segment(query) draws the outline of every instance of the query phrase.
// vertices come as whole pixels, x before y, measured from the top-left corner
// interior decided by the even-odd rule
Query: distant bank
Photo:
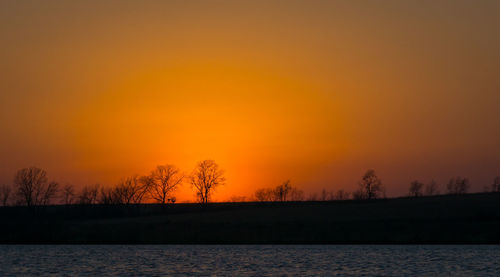
[[[203,207],[197,204],[171,204],[167,205],[149,204],[115,206],[89,205],[51,206],[37,209],[22,207],[0,207],[0,243],[41,244],[52,243],[71,244],[292,244],[469,244],[500,243],[500,193],[482,193],[480,194],[453,195],[413,198],[403,198],[362,201],[351,200],[323,202],[213,203]]]

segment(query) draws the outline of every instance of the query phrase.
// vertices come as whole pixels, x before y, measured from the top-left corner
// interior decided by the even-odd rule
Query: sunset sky
[[[480,191],[500,174],[500,1],[285,1],[0,1],[0,183],[11,183],[17,169],[34,165],[47,170],[49,177],[61,183],[114,185],[123,177],[148,173],[158,164],[175,164],[188,175],[199,160],[214,159],[226,172],[227,184],[217,190],[214,200],[222,201],[234,196],[250,196],[258,188],[275,186],[287,179],[307,193],[344,188],[352,192],[365,170],[373,168],[383,180],[389,196],[406,195],[410,181],[417,179],[427,182],[434,179],[442,185],[452,176],[469,177],[474,191]],[[193,192],[187,184],[177,192],[179,201],[193,201]]]

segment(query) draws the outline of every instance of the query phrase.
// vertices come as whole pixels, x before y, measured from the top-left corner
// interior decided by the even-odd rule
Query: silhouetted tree
[[[215,188],[220,185],[224,184],[225,180],[224,176],[224,171],[220,169],[218,165],[212,160],[205,160],[200,162],[199,162],[193,173],[191,174],[190,179],[191,185],[195,188],[197,197],[199,202],[205,204],[209,202],[212,194]]]
[[[469,180],[467,178],[455,177],[456,178],[451,178],[447,185],[447,190],[449,194],[463,194],[467,193],[470,186]]]
[[[99,191],[99,195],[97,201],[101,204],[106,205],[115,204],[119,204],[121,203],[117,200],[118,196],[117,198],[115,187],[109,187],[101,186]]]
[[[56,198],[59,190],[59,184],[56,182],[50,182],[46,188],[42,195],[42,201],[41,205],[47,205],[51,204],[52,199]]]
[[[83,187],[79,196],[79,203],[83,205],[85,205],[96,204],[97,202],[100,186],[99,184],[94,184],[96,185],[87,185]]]
[[[48,182],[46,171],[36,167],[32,167],[19,170],[14,177],[14,184],[16,187],[16,192],[18,199],[18,203],[22,205],[31,206],[48,205],[52,199],[56,196],[58,189],[58,184],[54,182]]]
[[[433,180],[430,180],[432,181],[427,184],[426,183],[425,190],[425,195],[430,196],[439,194],[439,188],[437,183]]]
[[[290,200],[293,201],[303,201],[304,199],[304,191],[303,191],[295,187],[291,189],[290,194]]]
[[[61,191],[63,204],[70,205],[68,204],[73,204],[75,197],[76,196],[74,186],[71,184],[66,184],[62,189]]]
[[[307,201],[318,201],[318,197],[317,193],[313,193],[309,194],[309,195],[307,199]]]
[[[172,197],[171,195],[182,182],[184,177],[174,165],[163,165],[159,166],[151,173],[149,177],[143,177],[141,180],[144,185],[148,188],[151,197],[158,202],[164,204],[168,202]]]
[[[265,193],[266,189],[264,188],[260,188],[262,189],[257,189],[254,193],[254,198],[255,196],[256,201],[262,202],[266,201],[266,197]]]
[[[232,196],[231,198],[230,196],[229,202],[237,203],[241,202],[245,202],[246,200],[246,196]]]
[[[336,194],[335,196],[335,200],[345,200],[349,199],[350,195],[351,194],[347,192],[342,189],[339,189]]]
[[[414,197],[419,197],[423,195],[423,192],[424,184],[420,182],[417,180],[410,182],[409,192],[409,196]]]
[[[264,188],[256,190],[255,195],[256,200],[261,202],[265,202],[274,201],[274,193],[273,189],[267,188]]]
[[[288,180],[273,189],[269,188],[264,188],[256,190],[255,195],[255,199],[262,202],[269,201],[267,202],[274,201],[288,201],[286,200],[295,201],[303,201],[305,197],[303,191],[295,187],[291,186],[290,181]]]
[[[326,201],[331,200],[330,198],[330,194],[327,190],[323,188],[321,192],[321,201]]]
[[[500,192],[500,175],[499,177],[495,177],[492,184],[492,191],[495,192]]]
[[[360,183],[359,182],[359,187],[358,191],[356,191],[354,196],[358,199],[374,199],[378,198],[383,191],[383,186],[381,181],[376,174],[374,170],[368,170],[364,175]]]
[[[353,192],[352,195],[353,199],[356,200],[361,200],[366,199],[366,195],[363,190],[364,189],[359,188]]]
[[[292,188],[290,184],[290,180],[287,180],[280,185],[275,188],[275,199],[277,199],[277,201],[287,201],[288,196]]]
[[[138,176],[133,176],[135,177],[130,177],[123,180],[113,189],[112,194],[111,202],[118,204],[137,204],[142,202],[142,200],[148,191],[148,187],[140,181]]]
[[[7,206],[8,204],[9,199],[11,194],[11,186],[7,185],[8,184],[4,184],[0,186],[0,200],[3,206]]]

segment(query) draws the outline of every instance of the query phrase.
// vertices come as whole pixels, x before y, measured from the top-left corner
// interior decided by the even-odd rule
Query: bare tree
[[[432,181],[427,184],[426,183],[425,190],[425,195],[430,196],[439,194],[439,188],[437,183],[433,180],[430,180]]]
[[[307,197],[307,201],[318,201],[318,197],[317,193],[312,193]]]
[[[274,199],[274,193],[273,189],[267,188],[263,188],[255,191],[255,197],[257,201],[264,202],[273,201]]]
[[[135,177],[130,177],[123,180],[115,187],[112,193],[112,202],[122,204],[137,204],[142,202],[142,200],[148,191],[148,185],[141,182],[137,176],[133,176]]]
[[[117,199],[115,187],[109,187],[101,186],[99,192],[98,200],[97,200],[99,204],[109,205],[112,204],[119,204],[119,202]]]
[[[57,197],[57,196],[59,189],[59,184],[55,182],[50,182],[42,193],[41,201],[41,205],[47,205],[51,204],[51,200]]]
[[[500,192],[500,176],[498,176],[494,178],[492,185],[492,191],[495,192]]]
[[[304,191],[294,187],[294,188],[291,189],[290,196],[290,200],[293,201],[303,201],[305,197],[304,195]]]
[[[11,186],[7,185],[8,184],[4,184],[0,186],[0,200],[3,206],[7,206],[8,204],[9,199],[11,194]]]
[[[330,200],[329,197],[329,192],[325,189],[323,188],[321,192],[321,201],[325,201]]]
[[[19,199],[20,204],[24,204],[28,206],[38,205],[39,200],[37,199],[43,189],[41,188],[47,185],[48,181],[45,171],[41,169],[34,167],[20,169],[16,174],[14,178],[14,183],[17,188],[17,195]]]
[[[199,202],[205,204],[209,202],[212,194],[215,188],[220,185],[224,184],[225,180],[224,176],[224,171],[220,169],[218,165],[212,160],[205,160],[200,162],[199,162],[193,173],[191,174],[190,179],[191,184],[195,189],[197,196]]]
[[[279,185],[273,189],[269,188],[264,188],[256,190],[254,195],[256,200],[261,202],[282,201],[288,201],[286,200],[295,201],[304,201],[305,197],[304,191],[290,185],[290,181],[287,181]]]
[[[456,178],[451,178],[447,185],[447,190],[449,194],[464,194],[468,192],[470,186],[470,182],[467,178],[455,177]]]
[[[96,204],[99,193],[100,185],[98,184],[94,184],[96,185],[88,185],[83,187],[79,196],[79,203],[83,205],[85,205]]]
[[[272,189],[264,188],[263,188],[255,191],[255,198],[256,200],[261,202],[272,201]]]
[[[266,197],[265,192],[266,189],[262,188],[261,189],[257,189],[254,194],[254,196],[256,200],[257,201],[262,202],[266,201]]]
[[[19,170],[14,177],[14,184],[16,187],[16,192],[18,199],[18,203],[22,205],[31,206],[48,205],[52,199],[56,196],[58,189],[58,184],[54,182],[48,182],[47,174],[46,171],[36,167],[30,167]]]
[[[349,199],[350,195],[350,193],[343,190],[344,189],[339,189],[336,194],[335,196],[335,200],[345,200]]]
[[[381,196],[379,195],[384,192],[382,183],[378,176],[376,174],[374,170],[368,170],[364,175],[362,178],[361,182],[359,184],[359,189],[356,193],[356,196],[361,198],[359,199],[375,199]]]
[[[74,186],[71,184],[67,184],[62,188],[61,193],[61,195],[63,203],[63,204],[68,205],[73,204],[74,201],[76,196]]]
[[[290,184],[290,180],[287,180],[280,185],[275,188],[275,197],[277,200],[278,201],[287,201],[289,193],[291,192],[292,188]]]
[[[414,197],[419,197],[423,195],[423,192],[424,184],[420,182],[417,180],[410,182],[409,192],[409,196]]]
[[[352,195],[353,199],[356,200],[361,200],[366,199],[366,194],[364,192],[362,188],[359,188],[353,192]]]
[[[141,178],[142,183],[146,186],[149,191],[150,196],[159,203],[164,204],[168,202],[173,197],[171,195],[182,182],[184,177],[180,172],[178,168],[173,165],[162,165],[153,170],[150,176],[146,176]]]
[[[246,196],[234,196],[230,197],[230,198],[228,202],[238,203],[242,202],[246,202]]]

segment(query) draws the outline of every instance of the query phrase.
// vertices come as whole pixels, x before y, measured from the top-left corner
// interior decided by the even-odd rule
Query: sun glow
[[[235,196],[251,196],[256,188],[273,187],[288,179],[309,194],[324,189],[353,191],[364,171],[373,167],[383,179],[390,195],[406,195],[408,184],[416,178],[444,183],[451,176],[466,175],[480,186],[497,173],[500,154],[497,105],[500,101],[498,74],[499,48],[497,5],[495,1],[474,5],[454,2],[454,8],[431,1],[417,4],[412,2],[358,3],[314,0],[306,5],[288,1],[220,1],[215,2],[147,1],[138,5],[123,4],[119,10],[116,4],[79,1],[22,4],[2,0],[0,7],[0,33],[3,43],[0,48],[0,183],[11,183],[13,174],[20,168],[35,166],[45,169],[53,180],[78,186],[97,183],[111,186],[126,176],[148,173],[158,165],[174,164],[188,175],[199,160],[214,159],[226,172],[227,184],[219,188],[213,199],[220,201]],[[179,201],[193,201],[193,192],[186,183],[178,192]]]
[[[108,88],[75,112],[74,121],[78,126],[73,129],[75,148],[79,150],[78,164],[89,169],[120,167],[126,169],[139,167],[141,173],[161,163],[175,163],[188,172],[196,161],[209,158],[217,161],[227,171],[229,185],[220,189],[216,199],[222,200],[234,195],[250,195],[257,186],[268,185],[270,175],[277,182],[284,178],[290,178],[288,173],[274,169],[272,164],[294,159],[298,165],[304,160],[309,160],[320,154],[333,154],[341,149],[327,136],[332,132],[330,128],[323,129],[318,126],[340,126],[334,112],[327,110],[318,93],[310,90],[312,86],[276,72],[269,72],[267,67],[241,64],[237,66],[219,62],[181,65],[177,67],[139,74],[134,74],[135,78],[125,77],[114,87]],[[186,199],[191,190],[185,188],[180,191],[181,199]],[[114,174],[104,180],[109,182]],[[96,164],[96,152],[100,156]]]

